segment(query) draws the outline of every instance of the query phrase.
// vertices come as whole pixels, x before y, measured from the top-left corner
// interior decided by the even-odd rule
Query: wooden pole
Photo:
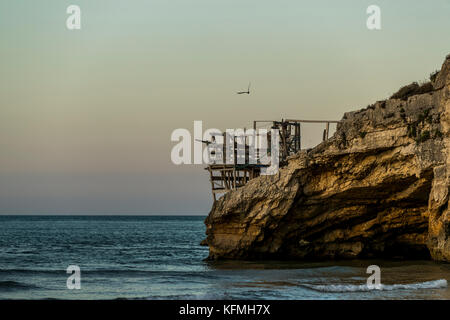
[[[213,202],[216,202],[216,196],[214,191],[215,191],[213,178],[213,174],[210,166],[209,165],[208,170],[210,174],[211,189],[212,191]]]
[[[301,139],[300,128],[301,124],[299,123],[297,124],[298,128],[298,151],[301,150]]]

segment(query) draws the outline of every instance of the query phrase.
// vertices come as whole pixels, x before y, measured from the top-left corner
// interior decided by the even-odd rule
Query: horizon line
[[[99,214],[75,213],[65,214],[67,213],[57,214],[46,214],[40,213],[26,214],[16,213],[6,214],[0,213],[0,216],[129,216],[127,217],[134,216],[206,216],[209,214],[194,214],[190,213],[186,214],[180,214],[176,213],[172,214]]]

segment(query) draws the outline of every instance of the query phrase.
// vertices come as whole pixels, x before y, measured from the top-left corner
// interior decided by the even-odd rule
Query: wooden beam
[[[341,121],[331,120],[302,120],[290,119],[286,119],[285,122],[291,122],[308,123],[338,123]]]

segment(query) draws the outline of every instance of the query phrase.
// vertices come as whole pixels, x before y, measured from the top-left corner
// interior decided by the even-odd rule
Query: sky
[[[175,143],[170,140],[172,131],[179,128],[193,129],[193,121],[202,120],[204,128],[248,128],[255,119],[279,120],[283,118],[340,120],[344,112],[360,109],[376,101],[388,97],[400,87],[413,81],[425,81],[431,72],[439,69],[450,49],[448,40],[450,0],[418,1],[345,0],[341,1],[257,0],[39,0],[3,0],[0,6],[0,214],[208,214],[212,203],[208,175],[203,165],[173,165],[169,155]],[[73,3],[81,8],[81,30],[66,29],[66,8]],[[381,8],[381,30],[368,30],[366,8],[373,3]],[[304,146],[312,146],[320,142],[322,128],[312,125],[303,131]],[[236,91],[245,90],[251,80],[251,95],[236,95]]]

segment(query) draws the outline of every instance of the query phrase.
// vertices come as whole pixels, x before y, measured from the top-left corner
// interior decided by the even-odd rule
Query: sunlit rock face
[[[404,87],[390,99],[378,102],[364,109],[344,114],[333,137],[308,151],[303,151],[290,158],[287,166],[281,168],[278,174],[273,176],[262,176],[252,180],[244,187],[230,192],[216,202],[205,222],[210,259],[297,259],[399,257],[414,258],[430,258],[450,261],[450,212],[448,208],[449,195],[450,113],[450,59],[446,59],[440,72],[432,78],[432,82],[421,87]]]
[[[432,189],[429,198],[429,215],[428,246],[433,260],[450,261],[450,241],[448,238],[450,235],[450,229],[449,225],[450,221],[449,200],[449,191],[450,181],[449,177],[450,171],[450,57],[448,56],[434,84],[439,103],[438,110],[441,116],[440,124],[443,135],[441,150],[443,161],[437,164],[433,169],[433,176]]]

